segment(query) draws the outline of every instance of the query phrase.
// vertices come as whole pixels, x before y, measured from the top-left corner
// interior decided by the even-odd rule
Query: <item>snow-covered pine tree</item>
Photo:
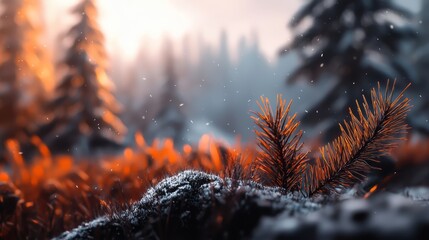
[[[106,53],[103,43],[104,37],[97,23],[97,10],[94,0],[82,0],[72,11],[80,20],[70,30],[67,35],[71,43],[62,62],[65,68],[65,75],[56,88],[56,97],[46,106],[52,115],[51,121],[41,128],[40,133],[47,144],[53,151],[70,151],[82,153],[103,147],[119,147],[126,128],[116,114],[120,111],[120,107],[112,93],[114,86],[106,73],[105,67],[106,63]]]
[[[37,20],[40,19],[40,2],[37,0],[1,0],[0,33],[0,145],[0,149],[3,149],[3,144],[6,139],[12,138],[17,139],[20,143],[25,144],[28,139],[28,135],[34,130],[36,121],[41,112],[39,107],[44,100],[46,83],[51,80],[52,74],[52,67],[47,60],[47,55],[40,42],[41,23]]]
[[[163,91],[159,102],[160,108],[154,119],[155,124],[150,130],[150,135],[155,138],[172,138],[176,145],[181,145],[184,141],[184,136],[186,125],[185,115],[183,111],[183,106],[184,104],[178,90],[178,86],[177,75],[175,67],[175,61],[172,43],[170,39],[166,37],[162,51],[163,49],[164,70],[165,84],[162,90]]]
[[[296,36],[291,43],[281,49],[281,54],[287,53],[291,50],[297,50],[302,57],[302,63],[288,78],[288,83],[293,83],[298,80],[305,80],[309,82],[325,81],[329,78],[335,78],[335,82],[330,91],[303,116],[302,123],[312,125],[327,120],[329,124],[325,136],[330,139],[337,134],[337,123],[345,117],[344,112],[345,107],[354,105],[354,101],[360,97],[364,89],[369,89],[375,82],[390,79],[397,79],[397,85],[401,88],[412,80],[412,72],[406,61],[401,60],[399,54],[404,41],[415,37],[415,30],[408,24],[412,14],[391,0],[368,0],[364,1],[344,0],[311,0],[303,6],[299,12],[295,15],[290,23],[290,27],[296,32]]]
[[[415,88],[419,91],[415,94],[420,97],[418,97],[415,102],[416,106],[413,112],[415,113],[412,120],[413,129],[422,134],[429,136],[429,125],[428,121],[429,117],[429,114],[427,110],[429,107],[429,83],[427,78],[429,75],[429,30],[426,24],[429,24],[429,15],[427,14],[429,10],[429,1],[422,1],[422,6],[418,19],[419,26],[418,37],[415,49],[414,50],[414,59],[418,77],[418,81]]]

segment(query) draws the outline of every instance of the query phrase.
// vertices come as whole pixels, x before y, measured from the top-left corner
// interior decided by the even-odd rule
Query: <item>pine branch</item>
[[[292,101],[286,105],[286,101],[282,99],[281,95],[277,95],[277,106],[275,115],[273,115],[268,98],[261,97],[261,102],[258,102],[258,106],[260,107],[261,113],[256,113],[252,118],[260,130],[255,130],[258,144],[261,150],[258,154],[256,162],[259,170],[265,175],[266,179],[270,185],[284,187],[287,191],[296,190],[300,190],[302,180],[307,163],[307,158],[306,154],[301,153],[302,143],[300,143],[302,132],[295,133],[300,123],[296,121],[296,114],[292,116],[288,116]]]
[[[396,146],[396,141],[404,139],[408,127],[405,122],[407,113],[410,109],[409,98],[404,98],[403,94],[409,85],[393,100],[395,82],[390,89],[388,81],[384,95],[378,83],[378,90],[371,89],[371,107],[364,96],[362,107],[356,100],[357,110],[357,116],[349,109],[351,120],[340,125],[341,135],[329,145],[320,148],[320,157],[316,159],[316,163],[309,167],[306,180],[305,187],[306,192],[310,195],[321,192],[334,192],[340,189],[347,188],[364,179],[366,175],[372,168],[369,163],[375,161],[380,157],[389,153],[389,150]]]

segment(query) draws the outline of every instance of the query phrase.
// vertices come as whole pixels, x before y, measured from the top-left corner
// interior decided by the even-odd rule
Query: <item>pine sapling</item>
[[[260,149],[256,162],[259,172],[264,176],[260,177],[270,185],[283,187],[286,191],[294,191],[301,190],[301,185],[307,164],[307,154],[301,152],[302,144],[300,142],[302,135],[302,131],[297,131],[299,124],[296,120],[296,115],[289,116],[290,108],[292,101],[286,105],[286,101],[282,99],[281,95],[277,95],[277,106],[275,114],[273,114],[268,98],[261,97],[260,102],[258,102],[261,112],[256,112],[252,118],[260,130],[255,130],[257,139],[257,143]]]
[[[352,186],[365,178],[367,173],[373,168],[369,163],[376,161],[382,156],[388,154],[391,149],[397,145],[397,140],[403,140],[408,128],[405,122],[408,110],[410,110],[409,99],[402,96],[409,85],[395,98],[393,98],[394,88],[395,82],[390,88],[388,81],[384,94],[378,83],[378,90],[374,89],[371,90],[371,100],[370,104],[364,96],[363,103],[359,104],[356,100],[357,110],[357,115],[349,108],[351,120],[340,125],[341,135],[331,143],[325,146],[320,148],[320,157],[317,158],[314,165],[309,166],[305,184],[305,189],[309,196],[316,193],[332,193]]]

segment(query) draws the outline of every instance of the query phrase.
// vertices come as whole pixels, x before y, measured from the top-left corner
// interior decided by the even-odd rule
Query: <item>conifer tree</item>
[[[38,0],[1,0],[0,29],[0,144],[2,149],[5,140],[11,138],[17,139],[21,143],[26,143],[28,139],[29,134],[34,132],[36,120],[40,111],[40,107],[45,95],[45,83],[51,80],[51,68],[46,59],[46,54],[40,42],[40,38],[41,25],[38,21],[40,12],[40,4]]]
[[[162,138],[169,137],[173,139],[176,144],[183,143],[184,131],[186,126],[185,117],[183,110],[183,101],[178,91],[178,86],[176,69],[174,64],[175,60],[171,40],[167,38],[164,44],[163,49],[164,71],[165,83],[160,100],[160,109],[155,117],[155,126],[151,130],[151,134],[153,137]]]
[[[295,49],[302,57],[302,63],[288,78],[289,83],[304,79],[309,82],[316,82],[320,80],[327,81],[327,78],[335,78],[335,82],[329,93],[325,96],[302,117],[303,124],[314,124],[328,119],[330,125],[325,134],[329,139],[336,134],[335,130],[338,122],[344,118],[343,111],[345,107],[353,105],[353,101],[363,93],[363,89],[369,89],[375,82],[390,79],[397,79],[398,86],[402,87],[413,80],[413,74],[407,63],[398,57],[404,41],[414,37],[416,31],[407,23],[413,15],[390,0],[371,0],[365,1],[343,0],[311,0],[303,6],[290,23],[291,28],[296,31],[296,35],[292,42],[281,50],[283,54]]]
[[[65,75],[56,88],[57,95],[48,105],[48,109],[52,114],[51,121],[40,130],[45,142],[55,151],[79,151],[92,150],[96,148],[108,146],[119,146],[126,128],[116,114],[120,111],[120,107],[112,93],[114,86],[106,73],[106,52],[103,45],[104,37],[97,23],[97,10],[94,0],[83,0],[72,11],[80,20],[71,28],[67,35],[71,40],[71,45],[68,49],[62,63],[65,69]]]
[[[215,114],[212,118],[218,127],[226,129],[229,132],[233,132],[240,125],[238,120],[237,107],[238,102],[237,99],[236,86],[233,85],[237,84],[235,79],[233,79],[232,74],[232,63],[228,47],[228,34],[224,29],[221,33],[219,41],[219,48],[215,58],[215,78],[220,80],[215,82],[217,82],[217,90],[212,92],[216,95],[211,97],[214,99],[221,99],[224,106],[220,109],[224,114]]]
[[[417,96],[414,103],[416,107],[411,121],[414,130],[427,136],[429,136],[429,114],[427,110],[429,107],[429,83],[427,77],[429,74],[429,31],[426,24],[429,24],[429,18],[428,14],[429,8],[429,1],[422,1],[422,7],[419,14],[418,18],[419,26],[418,37],[414,51],[414,55],[413,57],[417,72],[418,81],[415,88],[413,88],[418,90],[415,94]]]

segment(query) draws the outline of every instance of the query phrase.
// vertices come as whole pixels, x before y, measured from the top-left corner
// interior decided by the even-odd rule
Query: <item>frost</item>
[[[325,207],[319,211],[305,215],[298,216],[293,219],[284,214],[271,218],[264,219],[254,233],[253,239],[361,239],[365,239],[371,236],[370,239],[421,239],[421,236],[427,236],[429,229],[420,227],[429,225],[429,209],[425,207],[417,206],[405,198],[398,195],[386,194],[382,194],[370,199],[349,200]]]
[[[282,194],[281,189],[266,187],[251,181],[238,181],[227,178],[223,179],[217,176],[196,171],[187,170],[174,176],[164,179],[156,186],[148,190],[141,200],[132,205],[127,211],[110,216],[105,216],[84,224],[73,230],[66,232],[56,239],[69,239],[90,238],[95,236],[108,238],[108,236],[125,234],[132,235],[145,229],[149,231],[146,236],[160,236],[158,226],[167,219],[172,224],[181,224],[177,226],[186,226],[187,232],[181,237],[194,238],[203,234],[205,224],[210,222],[213,217],[210,213],[218,209],[228,209],[228,214],[242,222],[254,225],[264,216],[273,216],[283,212],[289,216],[305,214],[312,212],[320,208],[320,204],[301,197],[299,193]],[[244,231],[250,234],[253,228],[231,229],[233,235],[235,231]],[[233,222],[230,224],[239,224]]]
[[[77,239],[82,239],[88,237],[87,232],[88,230],[96,228],[103,226],[108,222],[108,218],[106,217],[100,217],[88,223],[86,223],[78,227],[71,231],[67,231],[65,232],[60,236],[54,239],[62,239],[66,240]]]
[[[409,188],[405,188],[403,191],[404,196],[416,201],[429,202],[429,188],[425,187],[407,187]]]

